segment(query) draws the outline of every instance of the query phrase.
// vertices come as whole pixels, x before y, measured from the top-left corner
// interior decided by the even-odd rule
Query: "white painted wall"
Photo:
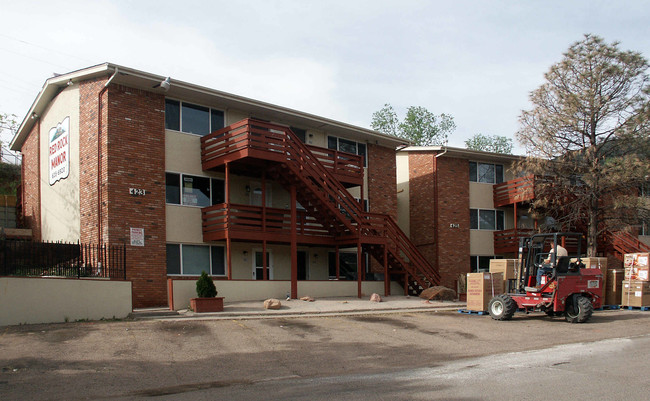
[[[224,302],[253,301],[262,301],[269,298],[284,300],[291,287],[291,281],[243,281],[232,280],[230,281],[214,281],[218,291],[218,296],[225,297]],[[357,281],[298,281],[298,297],[311,296],[315,298],[324,297],[357,297]],[[190,299],[196,297],[196,282],[192,280],[173,280],[173,301],[175,310],[187,309],[190,303]],[[367,296],[373,293],[384,294],[384,281],[362,282],[362,293]],[[391,295],[402,295],[404,290],[399,284],[391,281]]]
[[[23,324],[52,323],[79,320],[83,319],[94,320],[116,318],[126,318],[132,311],[132,287],[130,281],[115,281],[91,279],[31,278],[0,277],[0,326]]]
[[[42,239],[48,241],[64,241],[75,242],[80,239],[79,146],[79,89],[76,85],[65,88],[49,105],[41,117],[40,155],[41,161],[41,216],[42,226],[41,231]],[[63,121],[68,116],[70,120],[69,133],[69,160],[70,168],[68,177],[58,181],[50,186],[49,181],[49,148],[50,142],[49,131]]]

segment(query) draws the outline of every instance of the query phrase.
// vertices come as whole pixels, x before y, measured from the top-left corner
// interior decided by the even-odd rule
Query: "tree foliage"
[[[545,83],[529,95],[534,108],[522,112],[517,139],[523,144],[529,156],[518,165],[520,171],[539,176],[553,177],[538,183],[536,190],[536,199],[532,207],[555,218],[562,228],[587,231],[588,255],[595,255],[598,236],[605,231],[629,228],[648,215],[648,204],[639,197],[638,189],[645,183],[650,172],[649,162],[650,91],[647,60],[638,52],[620,50],[617,43],[608,44],[597,36],[585,35],[584,39],[572,45],[559,63],[553,65],[545,75]]]
[[[452,116],[445,114],[435,115],[423,107],[417,106],[412,106],[408,108],[404,119],[401,123],[396,113],[390,104],[385,104],[383,108],[373,114],[372,118],[371,127],[376,130],[386,134],[396,136],[410,141],[419,146],[437,145],[441,145],[447,142],[449,134],[454,131],[456,127]]]
[[[476,134],[471,138],[465,141],[465,145],[467,149],[497,153],[506,154],[512,154],[513,144],[513,139],[504,136]]]
[[[16,119],[17,117],[16,115],[4,113],[0,113],[0,144],[2,142],[1,138],[8,134],[12,137],[16,132],[18,128],[18,123]]]

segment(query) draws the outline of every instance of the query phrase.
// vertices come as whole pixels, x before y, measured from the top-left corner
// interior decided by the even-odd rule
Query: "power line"
[[[43,46],[39,45],[17,38],[4,34],[0,33],[0,36],[13,40],[17,42],[38,48],[54,53],[58,55],[64,55],[68,57],[76,58],[78,60],[88,63],[92,63],[92,61],[79,57],[75,55],[69,54]]]

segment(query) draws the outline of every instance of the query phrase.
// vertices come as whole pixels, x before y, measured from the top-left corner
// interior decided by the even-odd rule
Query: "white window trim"
[[[184,131],[182,129],[182,120],[183,109],[182,104],[185,103],[201,107],[204,107],[208,109],[209,121],[209,131],[214,133],[215,129],[212,128],[212,124],[211,111],[214,110],[221,111],[224,116],[224,127],[227,126],[226,121],[226,110],[201,104],[191,102],[169,97],[164,100],[171,100],[179,102],[179,124],[180,130],[176,130],[165,128],[165,129],[176,133],[180,133],[197,137],[203,137],[209,134],[202,135]]]
[[[476,163],[477,165],[477,172],[476,181],[472,181],[470,176],[470,183],[488,185],[497,185],[506,182],[505,175],[505,165],[498,163],[494,163],[482,162],[474,160],[469,160],[470,163]],[[481,182],[478,181],[478,165],[480,164],[489,164],[495,166],[494,171],[495,171],[495,182],[493,183]],[[501,166],[503,171],[503,177],[502,182],[498,183],[497,181],[496,172],[496,167],[497,165]]]
[[[506,218],[505,211],[501,209],[497,209],[475,208],[470,208],[470,212],[472,210],[477,210],[477,218],[478,228],[471,228],[470,226],[470,230],[481,231],[502,231],[497,228],[498,226],[497,220],[499,215],[495,212],[499,211],[503,212],[503,226],[504,226],[503,230],[506,230]],[[484,229],[480,228],[480,211],[494,211],[495,217],[495,228],[493,229]],[[470,220],[471,222],[471,217]]]
[[[225,187],[225,178],[207,176],[205,175],[200,175],[189,173],[184,173],[172,171],[165,171],[165,174],[179,174],[181,177],[181,185],[179,189],[180,195],[181,203],[170,203],[166,201],[166,205],[169,205],[182,207],[197,208],[201,209],[203,208],[212,206],[212,202],[213,186],[212,188],[213,180],[218,180],[223,181]],[[183,205],[182,200],[182,175],[187,175],[197,177],[208,178],[210,183],[210,205],[206,206]]]
[[[185,274],[183,271],[183,245],[200,246],[204,246],[209,248],[214,247],[219,247],[224,248],[224,275],[212,275],[212,253],[210,248],[209,254],[210,262],[210,270],[208,273],[209,276],[214,277],[227,277],[227,263],[226,246],[224,245],[203,244],[195,243],[185,243],[169,242],[165,245],[179,245],[179,260],[180,264],[181,272],[180,274],[171,274],[167,273],[166,276],[181,277],[197,277],[200,275],[194,274]]]

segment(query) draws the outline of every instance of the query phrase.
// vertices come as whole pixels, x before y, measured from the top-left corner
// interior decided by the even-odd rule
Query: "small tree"
[[[497,153],[506,154],[512,154],[513,144],[512,138],[505,137],[505,136],[476,134],[471,138],[465,141],[465,145],[467,149]]]
[[[408,108],[404,120],[400,123],[396,113],[390,104],[385,104],[382,109],[374,113],[372,117],[371,128],[386,134],[396,136],[410,141],[419,146],[440,145],[446,143],[449,135],[456,127],[452,116],[445,114],[435,115],[423,107],[418,107],[412,106]]]
[[[216,287],[211,277],[203,270],[200,277],[196,283],[196,290],[198,298],[213,298],[217,296],[217,292]]]
[[[596,256],[598,236],[606,230],[623,229],[648,215],[648,204],[639,198],[639,188],[646,183],[650,172],[650,143],[649,139],[650,117],[650,90],[647,60],[636,52],[619,50],[617,42],[610,45],[597,36],[586,35],[583,40],[572,45],[559,63],[555,64],[545,76],[546,82],[529,96],[534,108],[522,113],[517,138],[524,146],[530,156],[519,164],[518,169],[529,174],[553,177],[535,187],[536,198],[532,206],[555,218],[563,229],[587,228],[588,256]]]

